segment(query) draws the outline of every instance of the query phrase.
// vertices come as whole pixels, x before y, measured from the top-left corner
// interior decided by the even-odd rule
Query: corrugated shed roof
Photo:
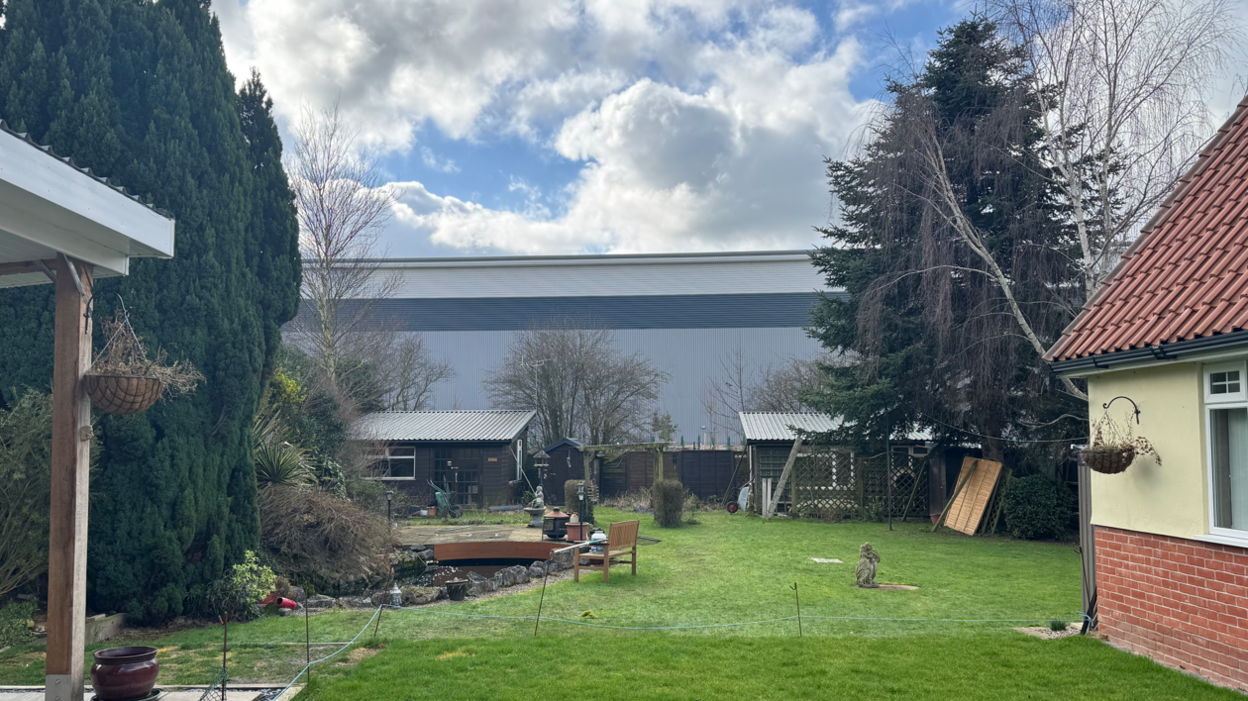
[[[535,416],[535,411],[495,410],[475,411],[380,412],[367,415],[360,419],[353,432],[354,438],[366,440],[432,442],[510,442],[522,433]]]
[[[767,412],[740,412],[739,415],[746,441],[792,441],[797,437],[791,427],[813,432],[828,432],[838,427],[841,422],[825,414],[813,413]]]
[[[1248,96],[1200,154],[1197,162],[1123,256],[1118,266],[1045,357],[1047,361],[1061,361],[1241,331],[1248,326]]]
[[[168,219],[173,219],[173,214],[145,202],[137,196],[129,193],[125,187],[112,183],[109,178],[96,175],[90,169],[77,166],[71,157],[62,157],[56,154],[49,145],[39,145],[27,132],[18,132],[12,129],[4,120],[0,119],[0,131],[11,135],[20,139],[32,147],[42,151],[49,156],[65,164],[79,172],[107,186],[122,195],[142,205]]]

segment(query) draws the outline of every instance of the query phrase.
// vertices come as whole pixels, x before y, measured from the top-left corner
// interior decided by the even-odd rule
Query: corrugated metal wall
[[[606,255],[420,259],[387,261],[384,265],[385,274],[398,277],[397,298],[466,298],[580,296],[807,293],[824,288],[823,280],[810,262],[807,251],[776,251],[770,252],[655,255]]]
[[[820,354],[821,346],[798,328],[710,328],[706,329],[663,329],[617,330],[612,332],[620,351],[627,354],[639,352],[658,368],[672,375],[660,393],[660,412],[669,412],[678,427],[677,440],[683,435],[687,443],[693,443],[704,426],[710,428],[712,424],[702,407],[701,399],[705,383],[719,380],[721,361],[739,348],[747,366],[759,372],[768,366],[777,366],[793,358],[811,359]],[[461,331],[457,332],[424,332],[425,343],[434,356],[451,362],[457,376],[437,387],[434,410],[493,408],[481,387],[487,373],[502,364],[515,331]],[[736,435],[733,442],[740,442],[740,436]]]

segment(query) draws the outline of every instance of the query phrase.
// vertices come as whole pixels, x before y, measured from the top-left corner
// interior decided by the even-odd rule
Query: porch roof
[[[71,159],[58,157],[49,147],[37,145],[27,134],[17,133],[0,120],[0,288],[50,282],[47,261],[62,255],[94,266],[94,278],[128,274],[129,257],[172,258],[174,251],[174,221],[169,214],[141,202],[122,188],[75,165]]]

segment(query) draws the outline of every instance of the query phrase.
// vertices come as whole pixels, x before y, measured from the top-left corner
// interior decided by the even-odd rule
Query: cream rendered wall
[[[1209,531],[1207,478],[1205,470],[1206,454],[1204,437],[1202,367],[1200,363],[1175,363],[1140,369],[1116,371],[1088,377],[1089,405],[1092,424],[1102,416],[1102,405],[1118,395],[1128,396],[1138,404],[1141,411],[1139,426],[1132,426],[1135,435],[1149,438],[1164,462],[1160,466],[1150,457],[1140,457],[1124,472],[1113,476],[1092,472],[1091,487],[1092,508],[1091,523],[1098,525],[1183,538],[1207,535]],[[1119,400],[1110,407],[1110,417],[1120,422],[1131,409],[1129,401]]]

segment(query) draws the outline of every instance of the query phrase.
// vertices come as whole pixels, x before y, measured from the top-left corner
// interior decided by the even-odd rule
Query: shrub
[[[253,619],[259,616],[258,603],[274,590],[277,578],[270,568],[259,563],[254,552],[245,551],[243,562],[234,565],[229,574],[214,585],[212,600],[218,610],[229,613],[231,619],[244,621]]]
[[[683,507],[685,498],[685,491],[683,485],[677,480],[659,480],[654,483],[653,492],[656,524],[660,527],[677,527],[681,525]]]
[[[1015,537],[1022,539],[1055,539],[1065,536],[1072,515],[1074,497],[1066,487],[1043,475],[1032,475],[1011,481],[1004,492],[1002,509],[1007,530]]]
[[[702,502],[696,495],[691,492],[686,492],[683,503],[683,516],[685,525],[697,525],[701,522],[697,519],[697,512],[702,510]]]
[[[625,492],[617,496],[603,501],[603,505],[617,510],[638,513],[653,513],[652,495],[649,489],[643,488],[637,488]]]
[[[51,397],[29,390],[17,400],[10,411],[0,411],[0,597],[43,573],[48,565],[48,522],[50,493],[51,411]]]
[[[325,492],[273,485],[260,490],[258,497],[263,544],[285,569],[298,574],[297,581],[313,580],[336,587],[362,581],[378,580],[389,576],[389,559],[385,550],[390,543],[390,530],[383,516],[364,508],[356,502],[343,500]]]
[[[570,513],[581,511],[581,506],[577,495],[578,485],[584,480],[566,480],[564,486],[564,510]],[[584,513],[579,514],[581,522],[594,523],[594,505],[587,494],[584,506]]]
[[[1048,622],[1049,629],[1054,632],[1062,632],[1066,630],[1069,625],[1066,621],[1054,619]]]
[[[32,618],[37,606],[32,602],[14,601],[0,609],[0,648],[22,643],[33,640]]]

